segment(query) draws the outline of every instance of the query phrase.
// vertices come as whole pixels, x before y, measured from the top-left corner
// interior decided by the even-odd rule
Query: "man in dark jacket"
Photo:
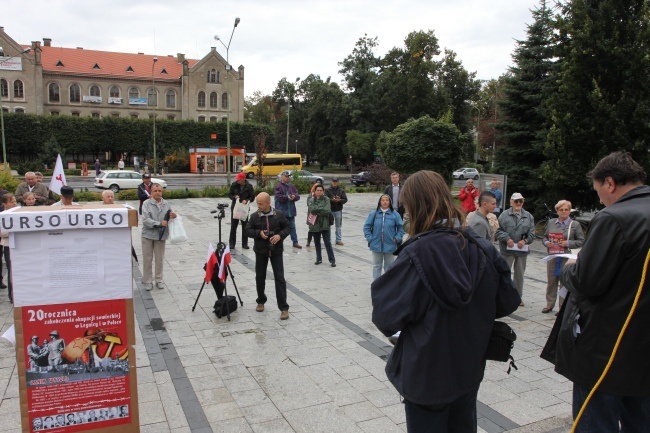
[[[274,275],[277,305],[281,312],[281,320],[289,319],[289,306],[286,301],[286,282],[284,277],[283,258],[283,241],[290,233],[291,229],[287,220],[281,211],[271,208],[270,197],[267,193],[262,192],[257,195],[256,200],[258,210],[251,215],[247,228],[248,237],[254,238],[254,250],[256,257],[255,269],[256,273],[257,303],[256,312],[263,312],[267,298],[265,294],[265,284],[267,267],[270,260]]]
[[[325,191],[326,196],[330,199],[331,208],[331,212],[334,217],[336,240],[336,245],[343,246],[342,237],[342,212],[343,206],[348,200],[345,192],[339,185],[339,177],[334,177],[331,182],[331,186]]]
[[[141,176],[143,181],[138,187],[138,197],[140,202],[139,209],[139,214],[142,215],[142,206],[144,202],[151,197],[151,185],[152,187],[151,177],[149,173],[145,173]]]
[[[400,203],[399,196],[402,186],[400,182],[400,174],[394,171],[391,175],[391,185],[388,185],[385,189],[383,193],[389,195],[394,208],[397,210],[403,220],[405,211],[402,203]]]
[[[242,249],[249,249],[248,242],[248,238],[246,230],[246,220],[241,220],[237,218],[234,218],[234,209],[237,201],[243,204],[249,204],[255,197],[254,190],[251,184],[246,179],[246,173],[241,172],[236,175],[235,180],[232,184],[229,191],[229,196],[232,201],[231,208],[231,227],[229,241],[230,250],[235,249],[237,228],[241,221],[242,235]]]
[[[601,202],[606,207],[596,215],[592,221],[578,260],[569,260],[561,273],[561,280],[570,292],[560,328],[557,346],[556,371],[573,382],[573,415],[577,415],[587,396],[603,373],[639,289],[644,263],[650,247],[650,187],[644,185],[646,174],[643,169],[628,153],[615,152],[601,160],[590,175]],[[578,424],[576,432],[619,432],[619,423],[623,432],[646,432],[650,423],[650,377],[648,366],[650,349],[650,275],[646,280],[638,303],[607,374],[590,401]]]

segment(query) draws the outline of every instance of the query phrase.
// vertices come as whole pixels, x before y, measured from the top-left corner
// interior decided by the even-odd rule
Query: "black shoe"
[[[336,267],[336,263],[331,263],[331,267]]]
[[[233,244],[229,245],[229,249],[231,250],[235,249],[235,245],[231,245]]]
[[[322,264],[322,260],[318,260],[313,264],[318,265]]]
[[[247,245],[243,245],[242,248],[245,249],[249,249],[249,246]]]
[[[0,289],[6,289],[7,287],[4,283],[0,281]]]

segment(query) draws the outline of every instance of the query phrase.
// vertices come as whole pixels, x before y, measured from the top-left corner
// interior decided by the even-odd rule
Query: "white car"
[[[455,170],[453,173],[453,178],[462,180],[465,179],[474,179],[478,180],[479,178],[479,173],[477,169],[473,168],[462,168]]]
[[[297,171],[290,170],[286,170],[289,172],[289,176],[293,178],[304,178],[308,180],[312,184],[318,181],[323,185],[324,179],[322,176],[314,175],[310,171],[304,170],[295,170]],[[281,180],[282,174],[281,172],[278,176],[278,180]]]
[[[94,186],[103,189],[111,189],[114,193],[118,193],[121,189],[137,189],[142,182],[142,174],[134,171],[124,170],[107,170],[101,172],[99,176],[95,178]],[[161,185],[163,189],[167,188],[167,184],[163,179],[157,178],[151,178],[152,183],[157,183]]]

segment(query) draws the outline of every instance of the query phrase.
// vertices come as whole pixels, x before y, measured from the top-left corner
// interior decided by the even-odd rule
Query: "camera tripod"
[[[219,220],[219,240],[216,251],[217,263],[214,270],[218,271],[226,246],[222,241],[222,221],[225,216],[225,210],[228,206],[228,204],[218,204],[217,210],[211,212],[212,214],[217,213],[217,215],[213,217]],[[226,285],[226,281],[222,282],[220,280],[215,286],[214,279],[217,274],[213,273],[212,284],[218,299],[225,298],[225,305],[228,321],[230,321],[230,309],[227,301],[228,297]],[[243,302],[239,293],[230,265],[227,265],[226,270],[226,280],[229,274],[241,306],[243,306]],[[194,311],[201,295],[203,289],[206,283],[205,278],[191,311]]]

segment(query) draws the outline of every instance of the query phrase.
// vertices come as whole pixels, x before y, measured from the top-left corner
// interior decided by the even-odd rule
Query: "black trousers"
[[[270,257],[264,254],[256,254],[255,273],[256,271],[256,284],[258,296],[256,300],[257,304],[265,304],[267,300],[265,293],[265,287],[266,273],[269,260],[273,270],[275,285],[276,296],[278,308],[282,311],[288,310],[289,306],[286,300],[286,282],[284,276],[283,257],[280,252],[279,254],[275,254]]]
[[[3,246],[3,252],[5,263],[7,267],[7,276],[8,296],[9,300],[13,303],[13,295],[12,280],[11,267],[10,250],[9,246]]]
[[[246,227],[247,221],[241,221],[238,219],[231,218],[231,228],[230,232],[229,243],[230,247],[234,247],[236,244],[236,240],[237,228],[240,222],[241,223],[242,239],[242,246],[248,246],[248,238],[246,234]]]

